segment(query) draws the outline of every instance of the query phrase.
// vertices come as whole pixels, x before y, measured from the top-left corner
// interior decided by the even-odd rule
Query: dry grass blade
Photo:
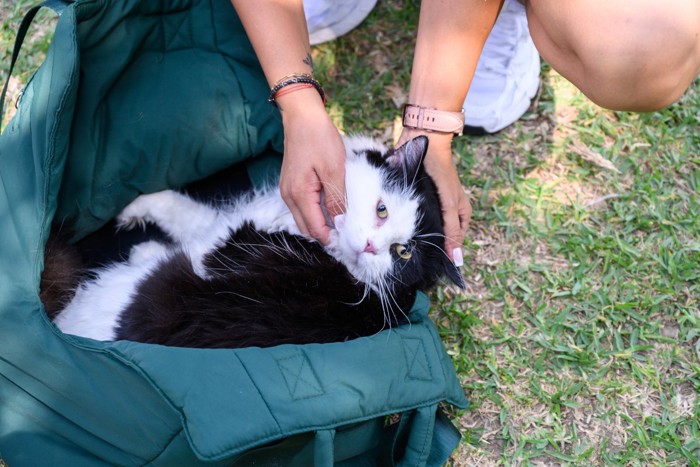
[[[580,156],[586,161],[603,169],[611,171],[616,173],[620,173],[620,171],[614,164],[599,153],[591,149],[587,146],[577,139],[575,139],[569,147],[572,152]]]

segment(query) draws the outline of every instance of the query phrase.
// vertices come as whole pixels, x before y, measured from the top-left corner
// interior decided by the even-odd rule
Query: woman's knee
[[[679,98],[700,72],[700,3],[695,0],[672,0],[668,2],[653,0],[623,0],[612,2],[605,0],[589,0],[585,2],[561,2],[557,0],[528,0],[527,7],[531,33],[541,55],[555,69],[581,89],[589,98],[601,106],[617,110],[649,111],[667,106]]]

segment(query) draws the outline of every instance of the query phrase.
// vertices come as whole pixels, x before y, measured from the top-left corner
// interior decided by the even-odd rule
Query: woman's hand
[[[418,135],[428,136],[429,140],[428,151],[424,163],[426,171],[433,179],[437,187],[440,199],[445,233],[445,250],[456,265],[461,266],[463,261],[461,248],[466,234],[472,211],[470,203],[459,178],[456,168],[452,160],[451,142],[452,134],[430,133],[404,128],[399,141],[399,145]]]
[[[284,155],[280,180],[280,188],[283,199],[287,204],[302,234],[315,238],[325,245],[329,241],[330,223],[336,214],[344,213],[345,195],[345,148],[341,136],[325,110],[315,89],[304,89],[281,97],[277,101],[283,117],[284,137]]]

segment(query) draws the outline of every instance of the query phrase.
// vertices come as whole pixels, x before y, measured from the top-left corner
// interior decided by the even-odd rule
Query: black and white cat
[[[288,343],[335,342],[370,335],[405,322],[418,290],[430,289],[444,275],[463,288],[463,277],[445,253],[440,205],[435,185],[422,166],[428,142],[421,136],[392,151],[366,137],[347,137],[346,143],[346,211],[334,219],[329,246],[302,237],[277,188],[272,188],[243,197],[222,208],[214,208],[172,190],[139,196],[116,219],[123,229],[153,222],[172,239],[172,243],[149,241],[133,246],[127,262],[119,262],[94,272],[79,285],[67,306],[53,320],[63,332],[103,340],[128,340],[184,347],[265,347]]]

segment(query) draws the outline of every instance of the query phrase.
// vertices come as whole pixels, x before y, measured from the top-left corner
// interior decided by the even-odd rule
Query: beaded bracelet
[[[316,89],[325,105],[327,100],[325,91],[321,85],[312,75],[306,74],[294,74],[283,77],[274,84],[270,91],[268,102],[276,106],[278,105],[275,100],[279,91],[283,88],[290,85],[301,83],[311,85]]]

